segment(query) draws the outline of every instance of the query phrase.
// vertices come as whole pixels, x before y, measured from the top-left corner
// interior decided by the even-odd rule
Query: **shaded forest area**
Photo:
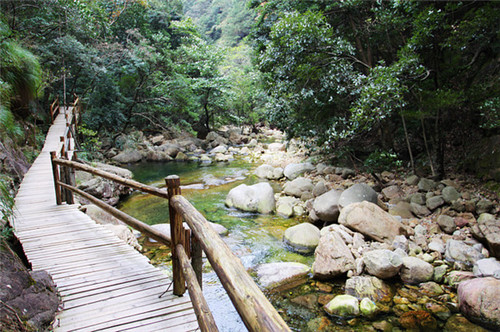
[[[499,30],[500,4],[487,1],[336,1],[150,0],[5,0],[1,2],[0,47],[0,91],[1,103],[0,132],[3,154],[2,173],[20,178],[40,148],[49,123],[48,107],[56,97],[69,102],[76,93],[84,102],[81,149],[83,158],[95,159],[102,144],[119,146],[118,136],[136,129],[148,133],[174,134],[185,131],[201,138],[222,125],[255,125],[262,122],[285,131],[288,136],[301,138],[308,142],[312,151],[319,151],[325,159],[337,162],[341,159],[373,171],[401,167],[438,177],[449,171],[472,171],[487,178],[500,179],[495,140],[500,129],[500,51]],[[477,166],[484,153],[495,159]]]

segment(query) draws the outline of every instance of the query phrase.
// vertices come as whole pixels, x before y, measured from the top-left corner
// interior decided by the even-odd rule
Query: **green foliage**
[[[98,136],[98,132],[91,129],[87,128],[85,124],[82,124],[78,129],[81,139],[80,147],[82,151],[79,151],[79,158],[86,160],[92,160],[94,156],[98,153],[102,144]]]
[[[0,220],[1,218],[0,225],[0,238],[5,239],[9,239],[12,234],[12,229],[10,226],[10,222],[13,215],[14,200],[9,190],[7,183],[2,179],[0,182]]]
[[[485,100],[479,108],[481,112],[482,121],[481,128],[490,129],[496,129],[500,128],[500,97],[496,97]]]
[[[402,166],[402,161],[398,159],[397,155],[391,151],[383,151],[378,149],[373,152],[365,159],[364,163],[365,169],[366,167],[367,172],[381,172],[387,170],[393,170],[398,168]]]

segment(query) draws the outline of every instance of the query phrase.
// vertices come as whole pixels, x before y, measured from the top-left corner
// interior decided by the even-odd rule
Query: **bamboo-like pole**
[[[172,246],[170,240],[162,233],[148,225],[111,206],[108,204],[81,190],[69,185],[58,182],[59,185],[69,190],[86,199],[97,206],[118,219],[149,237],[155,240],[168,246]]]
[[[190,263],[184,248],[180,243],[176,247],[183,274],[187,282],[187,287],[197,318],[200,329],[203,332],[216,332],[218,329],[212,314],[204,297],[200,286],[197,281],[195,273]]]
[[[215,271],[246,326],[251,331],[290,331],[290,329],[247,272],[239,259],[232,253],[230,249],[209,224],[205,217],[191,205],[187,199],[180,195],[175,195],[170,199],[171,203],[182,216],[200,242],[212,267]]]
[[[181,195],[180,182],[180,178],[174,174],[165,178],[166,184],[168,188],[169,202],[169,209],[170,223],[172,247],[172,261],[174,294],[180,296],[184,294],[186,290],[184,276],[183,276],[179,259],[176,248],[179,243],[185,248],[184,235],[184,229],[181,214],[178,213],[171,203],[171,198],[175,195]]]
[[[142,184],[142,183],[132,180],[123,178],[117,175],[104,171],[95,168],[78,162],[70,161],[62,159],[55,159],[54,163],[58,165],[70,167],[93,174],[118,183],[140,191],[146,193],[154,195],[160,197],[168,199],[168,195],[167,191],[154,187]]]

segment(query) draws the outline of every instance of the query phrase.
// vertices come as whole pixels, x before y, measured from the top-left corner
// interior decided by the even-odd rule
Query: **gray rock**
[[[341,208],[344,208],[350,204],[365,201],[377,204],[378,196],[376,192],[369,186],[365,184],[359,183],[361,184],[355,184],[349,188],[342,192],[342,194],[339,199],[339,204]]]
[[[212,154],[220,154],[218,153],[224,154],[228,152],[227,146],[223,145],[220,145],[214,148],[209,152]]]
[[[443,205],[445,202],[442,196],[438,195],[440,196],[435,196],[431,197],[426,200],[426,206],[430,211],[434,210],[439,207]]]
[[[399,236],[395,236],[391,246],[394,249],[400,249],[405,252],[408,252],[408,247],[409,249],[408,243],[408,239],[403,235],[397,235]]]
[[[500,304],[500,280],[489,277],[484,278],[477,278],[461,282],[458,287],[458,303],[460,311],[465,317],[474,322],[496,331],[500,330],[500,312],[499,308]]]
[[[277,200],[276,205],[276,212],[277,214],[286,218],[292,217],[294,214],[294,208],[299,202],[300,204],[300,200],[296,198],[288,196],[282,196]]]
[[[318,279],[329,279],[340,275],[346,273],[346,272],[355,268],[355,260],[350,250],[345,243],[341,235],[332,228],[330,227],[328,231],[321,235],[319,242],[314,254],[315,260],[312,268],[314,277]]]
[[[317,217],[321,220],[327,222],[337,222],[339,215],[339,207],[338,203],[341,196],[342,192],[337,190],[330,190],[315,199],[313,205],[313,209]]]
[[[316,197],[320,196],[328,191],[328,189],[323,181],[319,181],[314,187],[312,192],[314,196],[315,197]]]
[[[299,197],[299,198],[305,193],[311,193],[314,187],[311,180],[303,177],[299,177],[289,182],[286,183],[283,190],[285,194],[292,196]]]
[[[442,195],[445,202],[449,204],[461,198],[461,194],[452,186],[446,186],[442,191]]]
[[[474,276],[479,277],[494,277],[498,279],[500,279],[500,262],[493,257],[489,258],[481,259],[475,262],[473,269]]]
[[[456,225],[454,220],[455,219],[451,217],[446,215],[440,215],[437,220],[437,222],[440,227],[443,231],[444,232],[448,234],[452,234],[456,229]]]
[[[442,282],[447,271],[447,265],[443,265],[440,265],[434,268],[433,280],[438,283],[440,283]]]
[[[419,217],[422,217],[427,216],[431,214],[431,211],[425,206],[414,203],[412,203],[410,204],[411,212],[414,214]]]
[[[456,240],[450,239],[446,242],[445,255],[445,259],[452,262],[458,262],[466,265],[467,266],[472,267],[475,263],[477,261],[485,257],[479,250],[478,250],[472,246],[470,246],[463,242]]]
[[[359,306],[361,314],[366,317],[372,317],[377,313],[378,309],[374,301],[365,297],[360,301],[360,305]]]
[[[180,150],[180,146],[178,144],[166,143],[164,144],[155,149],[158,151],[163,152],[172,157],[174,159]]]
[[[290,180],[294,180],[295,179],[306,172],[309,172],[315,170],[315,166],[310,163],[293,163],[295,164],[290,164],[285,167],[284,170],[284,176]]]
[[[414,257],[402,257],[403,264],[400,271],[400,277],[404,283],[413,284],[417,284],[428,281],[432,280],[434,272],[434,269],[432,265],[418,258]]]
[[[349,204],[347,207],[343,208],[339,216],[338,222],[345,226],[377,241],[391,243],[397,235],[403,235],[406,233],[403,225],[392,216],[383,210],[378,205],[365,201],[363,202]]]
[[[234,207],[244,211],[257,212],[266,214],[273,212],[275,208],[275,199],[273,190],[269,183],[265,182],[262,182],[254,185],[249,186],[242,184],[230,190],[226,198],[225,203],[228,207]]]
[[[485,199],[482,199],[476,203],[476,213],[479,215],[483,213],[489,213],[494,207],[495,206],[494,203],[489,200]]]
[[[265,164],[260,166],[255,169],[254,174],[256,174],[259,178],[263,178],[272,180],[276,180],[282,178],[283,176],[283,170],[281,167],[275,168],[274,167],[270,165]]]
[[[272,143],[268,145],[268,150],[272,152],[286,151],[286,145],[282,143]]]
[[[134,163],[139,161],[143,158],[140,152],[136,150],[127,150],[121,152],[117,155],[111,159],[115,161],[122,164]]]
[[[370,276],[356,276],[346,280],[345,287],[345,293],[353,296],[359,299],[365,298],[365,297],[377,303],[379,302],[386,303],[391,302],[394,294],[392,288],[386,283],[380,279],[376,277]]]
[[[404,193],[401,188],[397,185],[391,185],[393,186],[384,187],[386,188],[382,189],[382,193],[386,199],[390,200],[402,198],[404,195]]]
[[[306,265],[294,262],[278,262],[276,263],[270,263],[259,265],[256,269],[259,284],[266,289],[271,289],[275,291],[281,291],[295,287],[304,283],[307,281],[307,276],[311,269]]]
[[[390,207],[388,213],[394,216],[399,216],[404,219],[409,219],[413,218],[413,214],[411,211],[411,204],[402,200],[395,205]]]
[[[350,295],[337,295],[328,303],[324,307],[326,312],[331,315],[344,316],[342,317],[349,316],[358,316],[360,312],[359,311],[359,303],[358,299]]]
[[[411,195],[410,199],[410,203],[414,203],[420,205],[425,205],[426,199],[425,194],[421,193],[416,193],[412,195]]]
[[[395,254],[389,250],[383,249],[381,250],[375,250],[367,252],[363,255],[363,259],[365,266],[366,271],[371,275],[375,276],[379,278],[384,279],[390,278],[396,275],[399,271],[402,265],[402,260],[400,256]]]
[[[284,234],[283,241],[294,251],[298,252],[302,254],[309,254],[314,252],[319,243],[320,237],[320,231],[317,227],[312,224],[308,223],[302,223],[291,227],[286,230]]]
[[[445,249],[443,242],[441,240],[433,239],[428,245],[428,249],[432,251],[438,252],[444,255]]]
[[[421,178],[418,184],[418,187],[420,191],[424,192],[428,192],[433,190],[436,188],[437,184],[436,182],[430,179],[422,178]]]
[[[408,185],[417,185],[419,181],[419,177],[416,175],[411,175],[407,177],[406,180],[405,180]]]
[[[486,242],[491,255],[500,258],[500,221],[496,220],[494,216],[486,213],[482,213],[477,220],[477,224],[472,227],[472,231],[474,236],[481,241]]]

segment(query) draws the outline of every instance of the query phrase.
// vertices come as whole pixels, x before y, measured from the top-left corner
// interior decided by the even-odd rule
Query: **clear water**
[[[312,266],[313,256],[305,256],[290,252],[285,248],[282,242],[283,233],[289,227],[301,222],[297,217],[288,219],[275,215],[263,215],[244,212],[228,208],[223,204],[229,190],[242,183],[251,184],[260,181],[251,174],[256,165],[242,159],[229,163],[225,163],[213,164],[205,166],[195,163],[179,163],[175,162],[161,163],[145,162],[128,166],[134,175],[134,179],[144,183],[160,187],[164,186],[164,177],[175,174],[180,176],[182,193],[209,221],[223,225],[229,230],[229,234],[223,238],[233,252],[242,262],[247,269],[251,269],[262,263],[285,261],[299,262]],[[207,268],[203,276],[204,280],[203,290],[218,326],[221,331],[246,331],[242,322],[213,271]],[[163,199],[144,194],[137,193],[132,195],[120,205],[121,210],[149,224],[168,223],[168,202]],[[274,183],[276,193],[279,189],[279,184]],[[164,264],[165,268],[169,268],[169,264]]]

